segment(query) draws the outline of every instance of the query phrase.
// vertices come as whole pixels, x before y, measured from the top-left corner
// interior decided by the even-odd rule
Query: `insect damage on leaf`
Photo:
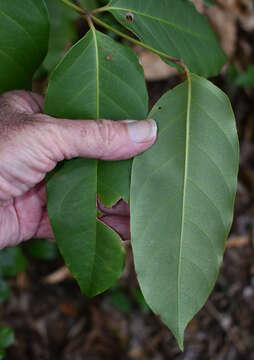
[[[126,20],[133,23],[134,21],[134,14],[130,12],[127,12],[125,15]]]

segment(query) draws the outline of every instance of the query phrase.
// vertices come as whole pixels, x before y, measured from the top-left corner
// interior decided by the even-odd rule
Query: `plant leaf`
[[[63,4],[58,1],[46,0],[46,4],[49,12],[51,25],[50,35],[49,42],[49,47],[47,55],[43,63],[43,67],[49,72],[51,72],[71,45],[76,41],[78,36],[77,31],[75,24],[75,20],[80,16],[69,9]]]
[[[49,33],[49,23],[47,9],[43,0],[22,0],[22,7],[19,0],[1,0],[0,5],[0,62],[1,66],[0,79],[0,93],[6,91],[16,89],[31,89],[32,76],[41,63],[47,53]]]
[[[65,161],[49,178],[47,185],[49,215],[58,244],[68,266],[78,281],[83,292],[90,296],[95,295],[109,288],[117,279],[120,275],[124,264],[124,252],[118,236],[110,229],[96,219],[96,196],[98,189],[102,198],[102,190],[107,188],[107,193],[104,198],[106,205],[110,204],[126,194],[125,184],[118,186],[119,181],[117,174],[129,173],[130,163],[124,161],[111,164],[112,172],[108,168],[108,164],[92,159],[76,159],[69,161]],[[46,113],[59,117],[95,119],[101,117],[119,120],[128,118],[141,119],[146,118],[147,108],[147,95],[143,71],[139,64],[136,56],[129,48],[114,41],[109,37],[95,30],[90,30],[87,35],[72,48],[54,72],[49,83],[45,109]],[[111,184],[112,188],[107,187]]]
[[[254,65],[249,65],[248,69],[243,73],[239,74],[238,73],[236,77],[234,80],[234,84],[238,86],[243,86],[254,87]]]
[[[3,276],[11,277],[16,275],[26,269],[27,263],[26,259],[20,247],[16,246],[11,248],[6,248],[0,251],[0,271]]]
[[[203,0],[203,3],[207,6],[214,6],[215,5],[214,0]]]
[[[85,7],[85,9],[90,11],[91,10],[95,9],[99,7],[99,1],[97,0],[79,0],[79,2],[84,9]]]
[[[124,263],[124,250],[118,237],[114,232],[99,221],[96,220],[96,183],[97,161],[90,159],[75,159],[71,161],[66,161],[60,169],[55,171],[51,178],[47,183],[49,214],[56,239],[67,265],[70,269],[77,280],[83,293],[89,296],[93,296],[105,290],[115,282],[121,274]]]
[[[229,100],[225,94],[208,81],[192,74],[189,86],[186,82],[165,94],[154,107],[149,116],[157,121],[159,128],[158,140],[152,148],[134,159],[132,174],[131,201],[131,231],[135,265],[142,291],[147,302],[154,312],[160,315],[162,319],[173,332],[182,349],[184,329],[188,323],[205,302],[215,283],[232,220],[238,168],[238,143],[234,117]]]
[[[14,340],[14,334],[13,330],[7,327],[0,327],[0,349],[3,349],[8,347],[13,344]]]
[[[185,0],[160,0],[156,2],[153,0],[146,0],[145,5],[143,0],[113,0],[110,4],[108,10],[116,17],[119,22],[134,33],[146,44],[170,56],[177,58],[181,58],[191,71],[207,77],[217,75],[225,62],[226,58],[213,31],[210,27],[205,17],[197,12],[193,4]]]
[[[105,162],[99,162],[98,171],[98,196],[101,202],[105,205],[109,207],[114,205],[118,201],[122,198],[124,200],[129,204],[130,190],[130,181],[132,164],[132,160],[125,160],[120,162],[111,162],[113,161]]]
[[[57,247],[56,243],[50,241],[46,239],[33,239],[32,241],[28,242],[25,246],[26,254],[33,258],[48,261],[52,261],[56,260],[59,256],[58,248]]]
[[[8,284],[4,279],[0,277],[0,304],[4,302],[9,299],[10,293],[10,288]]]

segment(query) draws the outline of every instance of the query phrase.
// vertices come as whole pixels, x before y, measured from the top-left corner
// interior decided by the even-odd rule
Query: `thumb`
[[[120,160],[132,157],[144,151],[152,145],[156,141],[157,126],[155,121],[151,119],[139,121],[132,120],[114,121],[102,119],[98,120],[76,120],[58,119],[50,118],[54,121],[57,131],[53,132],[58,135],[58,144],[62,147],[65,158],[82,157],[97,158],[105,160]]]

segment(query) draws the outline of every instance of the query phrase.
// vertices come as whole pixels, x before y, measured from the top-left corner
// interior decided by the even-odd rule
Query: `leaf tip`
[[[178,345],[179,348],[183,353],[184,349],[184,330],[181,331],[180,328],[178,332],[173,332],[173,336],[174,335]]]
[[[182,337],[179,337],[176,339],[180,350],[183,352],[184,352],[184,336],[180,336]]]

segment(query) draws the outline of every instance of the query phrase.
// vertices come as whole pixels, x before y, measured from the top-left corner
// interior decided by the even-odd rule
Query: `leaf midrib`
[[[177,323],[178,329],[178,336],[180,339],[179,324],[179,314],[181,314],[180,307],[180,295],[181,287],[180,289],[181,279],[182,256],[184,225],[185,214],[186,202],[187,181],[188,173],[189,149],[190,122],[190,118],[191,98],[191,81],[190,74],[188,74],[187,79],[187,101],[186,122],[186,126],[185,149],[184,172],[183,195],[182,205],[181,222],[180,242],[179,245],[179,259],[177,273],[177,313],[178,325]]]
[[[92,31],[94,39],[95,51],[96,72],[96,119],[99,119],[100,115],[100,104],[99,99],[100,95],[100,91],[99,72],[99,59],[98,46],[98,42],[95,28],[93,27],[92,26]]]
[[[100,103],[99,101],[100,91],[99,84],[100,86],[99,79],[99,59],[98,46],[98,42],[96,33],[96,29],[92,26],[91,29],[93,34],[95,49],[96,79],[96,119],[98,119],[100,115]],[[96,256],[97,256],[96,252],[97,246],[97,222],[96,220],[95,224],[94,251],[93,257],[91,263],[91,270],[92,268],[91,275],[89,284],[89,293],[92,293],[93,287],[93,281],[92,281],[94,273],[94,267],[96,260]],[[96,185],[96,189],[98,189],[98,160],[94,160],[97,162],[96,167],[96,180],[95,178]]]

